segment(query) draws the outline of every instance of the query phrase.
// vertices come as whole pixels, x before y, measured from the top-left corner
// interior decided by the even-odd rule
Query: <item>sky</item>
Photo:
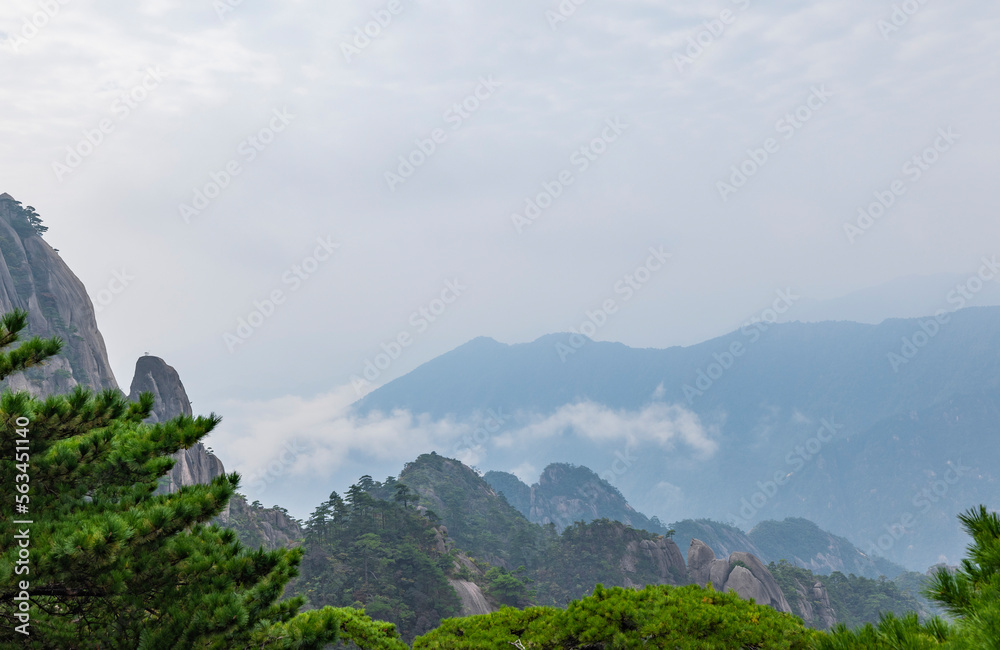
[[[418,413],[363,424],[348,414],[357,379],[380,352],[392,357],[365,390],[378,386],[479,335],[514,344],[577,328],[609,299],[633,292],[591,337],[641,347],[688,345],[731,331],[789,289],[808,301],[823,301],[913,276],[972,274],[1000,240],[995,207],[1000,6],[979,2],[836,0],[821,3],[745,0],[659,2],[648,0],[477,3],[403,0],[253,2],[249,0],[6,0],[0,9],[0,190],[35,208],[50,229],[45,236],[89,289],[117,379],[126,388],[137,357],[148,351],[178,368],[197,413],[217,412],[225,418],[211,442],[230,468],[257,475],[304,429],[325,453],[296,453],[287,471],[319,476],[316,492],[344,484],[361,432],[379,443],[379,466],[398,466],[469,423],[422,422]],[[322,470],[302,464],[309,455],[328,459]]]

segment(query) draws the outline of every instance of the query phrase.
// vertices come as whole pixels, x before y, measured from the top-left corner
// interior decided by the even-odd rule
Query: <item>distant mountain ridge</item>
[[[866,555],[880,555],[917,569],[960,556],[967,541],[954,516],[970,504],[1000,500],[1000,469],[986,460],[1000,456],[1000,307],[969,307],[931,319],[891,319],[876,325],[843,322],[756,324],[695,346],[637,350],[618,343],[588,342],[561,361],[557,346],[581,343],[574,335],[549,335],[530,343],[506,345],[487,338],[476,338],[372,392],[356,404],[357,413],[402,409],[436,418],[467,418],[493,407],[511,415],[503,432],[484,444],[479,467],[500,472],[523,464],[526,457],[537,463],[565,462],[590,467],[613,482],[636,509],[665,521],[708,517],[750,528],[759,521],[803,517],[828,530],[843,531]],[[575,422],[544,436],[526,436],[513,446],[496,444],[572,405],[591,404],[613,418],[661,405],[684,409],[716,450],[704,459],[684,448],[636,437],[624,447],[611,435],[585,437]],[[616,453],[627,452],[628,465],[609,471]],[[935,489],[943,494],[932,499],[920,496]],[[915,525],[899,527],[901,519]]]

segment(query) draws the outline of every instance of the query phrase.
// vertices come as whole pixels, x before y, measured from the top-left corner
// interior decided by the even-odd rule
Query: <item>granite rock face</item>
[[[262,547],[269,550],[298,546],[304,533],[299,523],[280,508],[263,508],[248,504],[242,496],[236,494],[229,502],[226,508],[214,522],[235,531],[243,544],[251,548]]]
[[[192,416],[191,404],[177,372],[161,358],[147,355],[139,358],[136,364],[135,374],[130,387],[129,399],[136,402],[142,392],[151,392],[154,396],[154,405],[152,413],[146,421],[150,423],[163,422],[182,415]],[[208,452],[201,442],[188,449],[181,450],[172,456],[178,461],[167,476],[168,483],[164,489],[167,493],[175,492],[185,485],[205,484],[225,472],[223,464],[215,455]]]
[[[107,355],[105,343],[97,325],[94,307],[83,284],[48,243],[37,233],[27,219],[27,213],[12,196],[0,193],[0,311],[6,312],[19,307],[28,312],[29,334],[46,338],[57,336],[64,340],[63,351],[44,365],[6,378],[0,385],[15,390],[26,390],[39,397],[65,392],[80,384],[95,390],[118,388]]]
[[[186,391],[176,370],[159,357],[147,355],[137,359],[134,376],[130,387],[129,400],[137,401],[141,392],[151,392],[154,396],[154,405],[152,413],[146,421],[151,423],[164,422],[180,415],[191,416],[192,411]]]
[[[811,587],[801,584],[797,579],[794,585],[795,595],[792,599],[796,601],[796,612],[808,626],[823,630],[831,629],[838,621],[829,599],[828,593],[822,582],[816,582]]]
[[[705,543],[693,538],[688,551],[688,570],[691,581],[703,587],[710,582],[717,591],[733,591],[745,599],[753,599],[756,603],[769,606],[781,612],[792,612],[791,608],[770,572],[756,556],[745,552],[732,552],[727,560],[716,558],[714,553]]]
[[[619,562],[619,567],[622,571],[626,587],[642,588],[652,576],[644,572],[640,575],[638,570],[640,566],[654,566],[657,584],[682,585],[688,583],[688,574],[682,554],[672,539],[661,536],[654,539],[632,540],[627,543]]]

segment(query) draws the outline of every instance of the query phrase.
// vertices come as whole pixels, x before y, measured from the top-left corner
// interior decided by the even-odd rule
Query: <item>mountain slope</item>
[[[558,532],[577,521],[587,522],[603,518],[621,522],[632,527],[663,535],[668,530],[657,520],[648,518],[630,505],[616,488],[588,468],[564,463],[553,463],[546,467],[537,482],[529,488],[512,474],[494,471],[486,473],[483,478],[499,493],[503,493],[508,502],[531,522],[541,524],[554,523]]]
[[[748,532],[747,536],[768,562],[785,560],[816,573],[827,574],[838,571],[844,574],[854,574],[869,578],[877,578],[882,575],[893,579],[905,569],[879,557],[870,557],[859,550],[845,538],[836,536],[822,530],[813,522],[799,518],[786,518],[783,522],[771,521],[761,522]]]
[[[473,470],[459,462],[432,453],[424,455],[404,467],[397,481],[418,494],[420,507],[427,508],[427,517],[440,518],[451,541],[472,557],[498,565],[508,572],[521,566],[536,593],[536,603],[560,606],[590,593],[596,584],[636,587],[652,584],[682,585],[698,581],[701,568],[716,560],[712,551],[699,542],[691,544],[691,548],[704,548],[693,556],[689,548],[687,565],[683,554],[671,538],[604,518],[574,523],[557,535],[553,522],[544,526],[530,522]],[[748,553],[735,552],[726,560],[717,560],[715,585],[721,589],[731,588],[746,598],[753,597],[784,611],[790,611],[768,571],[757,558]],[[566,470],[583,469],[582,476],[593,475],[586,469],[555,465],[553,475],[557,480]]]

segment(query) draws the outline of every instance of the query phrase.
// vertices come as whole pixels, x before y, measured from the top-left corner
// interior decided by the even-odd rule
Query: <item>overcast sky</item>
[[[495,2],[368,0],[353,2],[218,0],[6,0],[1,6],[0,190],[36,208],[50,229],[46,235],[102,307],[98,317],[119,383],[128,388],[136,357],[148,350],[177,368],[198,411],[222,413],[231,468],[249,471],[249,455],[239,456],[240,425],[266,411],[276,426],[310,405],[317,418],[352,401],[349,379],[401,334],[409,343],[373,384],[383,383],[479,335],[513,344],[577,327],[609,297],[621,306],[592,337],[645,348],[695,343],[733,329],[788,287],[810,300],[831,298],[914,274],[971,274],[1000,241],[995,199],[1000,9],[995,3],[840,0],[819,3],[747,1]],[[858,227],[859,210],[877,200],[889,205]],[[101,294],[121,272],[130,278],[124,292]],[[615,290],[632,275],[634,296]],[[661,264],[650,249],[671,255]]]

